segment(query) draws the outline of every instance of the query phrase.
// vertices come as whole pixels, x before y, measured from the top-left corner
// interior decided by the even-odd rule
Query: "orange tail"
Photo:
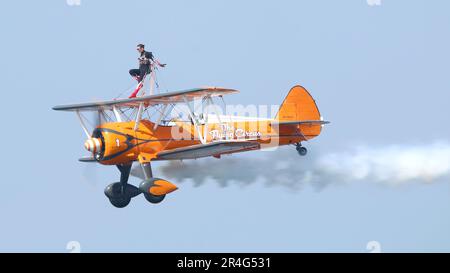
[[[295,121],[316,120],[320,120],[321,116],[316,104],[314,100],[307,90],[303,87],[298,85],[292,88],[288,94],[280,107],[275,119],[281,122],[284,121]]]
[[[305,88],[301,86],[294,86],[290,91],[283,102],[275,118],[276,121],[282,126],[281,124],[293,124],[289,126],[296,126],[307,140],[319,135],[323,124],[328,122],[323,122],[317,106],[313,98]]]

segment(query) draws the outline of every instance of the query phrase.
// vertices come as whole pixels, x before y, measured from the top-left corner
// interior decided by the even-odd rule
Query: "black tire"
[[[160,179],[158,178],[150,178],[152,179],[145,180],[141,182],[139,187],[140,191],[144,194],[145,199],[149,202],[153,204],[157,204],[162,202],[164,199],[166,195],[154,195],[149,192],[150,187],[154,184],[154,181]]]
[[[131,199],[130,197],[124,197],[120,198],[109,198],[110,203],[115,207],[118,208],[123,208],[127,206],[130,203]]]
[[[146,200],[151,203],[153,204],[157,204],[162,202],[165,198],[166,195],[161,195],[157,196],[149,193],[143,193]]]
[[[297,150],[300,156],[306,156],[307,152],[307,149],[304,147],[301,146],[297,147]]]
[[[134,186],[129,184],[123,185],[119,182],[118,182],[110,184],[106,187],[104,192],[113,206],[119,208],[123,208],[127,206],[130,202],[132,197],[134,197],[141,193],[140,192],[138,188]]]

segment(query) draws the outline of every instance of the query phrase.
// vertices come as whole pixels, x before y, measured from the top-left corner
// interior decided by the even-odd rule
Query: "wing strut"
[[[168,106],[168,104],[166,104],[164,105],[159,117],[158,118],[154,126],[153,130],[156,130],[158,128],[159,124],[164,116],[165,116],[165,113]]]
[[[137,130],[139,126],[140,121],[142,117],[142,115],[144,108],[144,103],[141,102],[139,105],[138,111],[136,115],[134,130],[134,131],[138,131]]]
[[[195,117],[194,112],[186,97],[187,96],[183,96],[185,103],[189,109],[189,114],[196,130],[200,140],[202,144],[206,144],[206,140],[207,139],[203,138],[198,121]]]
[[[204,122],[203,133],[205,141],[206,143],[207,137],[208,128],[209,116],[209,107],[211,98],[209,96],[207,97],[206,98],[206,104],[205,108],[206,110],[203,114],[205,118],[204,117]]]
[[[76,114],[77,112],[77,117],[78,117],[81,124],[82,128],[86,135],[87,135],[88,139],[91,139],[92,138],[87,128],[79,111],[77,109]]]
[[[116,106],[114,105],[112,108],[113,111],[116,118],[117,122],[122,122],[122,118]]]

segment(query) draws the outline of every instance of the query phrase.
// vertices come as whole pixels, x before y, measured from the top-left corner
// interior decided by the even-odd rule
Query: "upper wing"
[[[180,102],[190,101],[208,96],[212,97],[216,96],[220,96],[228,94],[237,93],[237,90],[231,89],[211,87],[201,88],[186,90],[165,93],[129,99],[122,99],[107,101],[77,104],[57,106],[53,107],[54,110],[65,111],[87,111],[110,110],[115,106],[119,108],[128,107],[137,107],[142,103],[148,105],[165,104],[182,103]]]
[[[227,154],[244,151],[256,149],[260,147],[259,143],[250,141],[220,141],[207,144],[200,144],[161,152],[157,154],[156,160],[171,160],[190,159],[194,159],[203,157],[214,156],[219,156],[222,154]]]

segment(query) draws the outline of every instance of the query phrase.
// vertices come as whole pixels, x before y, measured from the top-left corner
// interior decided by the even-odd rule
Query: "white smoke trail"
[[[394,145],[383,147],[376,147],[362,146],[341,152],[317,154],[313,150],[307,157],[300,157],[293,148],[283,148],[273,152],[254,152],[252,157],[244,157],[240,155],[226,156],[219,160],[210,158],[197,160],[175,161],[167,163],[160,168],[164,178],[173,179],[177,182],[182,182],[186,180],[192,180],[196,186],[212,180],[217,182],[224,187],[233,183],[239,185],[244,186],[256,183],[263,183],[268,186],[283,186],[296,191],[307,185],[320,189],[328,185],[337,183],[372,182],[390,185],[397,185],[415,182],[431,183],[438,180],[450,177],[450,145],[446,142],[436,142],[428,145]]]
[[[356,181],[367,180],[392,184],[399,184],[414,181],[432,182],[440,178],[448,177],[450,173],[450,146],[445,143],[442,142],[429,145],[419,146],[391,146],[378,149],[364,147],[360,147],[351,153],[335,154],[329,154],[320,158],[317,163],[317,167],[325,170],[329,173],[350,181]]]

